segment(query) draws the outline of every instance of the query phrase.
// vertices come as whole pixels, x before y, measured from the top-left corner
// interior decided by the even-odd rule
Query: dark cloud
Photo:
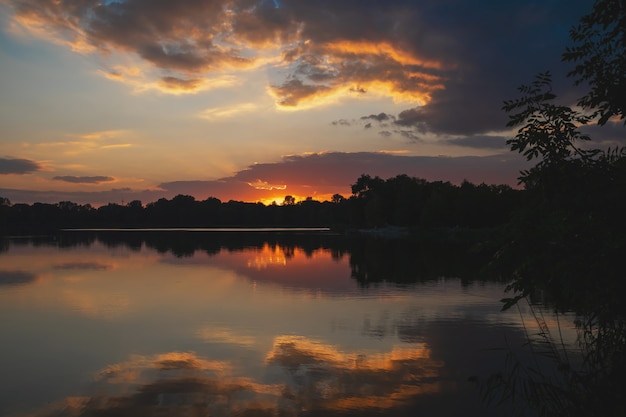
[[[42,165],[34,161],[26,159],[8,158],[0,158],[0,175],[5,174],[17,174],[19,175],[41,170],[42,169]]]
[[[501,150],[510,148],[505,142],[510,138],[499,136],[468,136],[466,137],[460,137],[446,140],[446,144],[447,143],[454,145],[472,148],[481,149],[496,149]]]
[[[279,100],[280,105],[288,107],[295,107],[304,100],[311,99],[327,93],[331,91],[331,87],[324,85],[316,85],[304,84],[300,79],[293,79],[281,85],[273,87],[273,91]]]
[[[115,178],[107,176],[56,176],[51,179],[55,180],[67,182],[72,183],[99,184],[105,182],[110,182],[115,181]]]
[[[591,143],[595,148],[621,147],[626,146],[626,125],[621,121],[614,121],[601,126],[595,124],[584,126],[580,130],[591,138]]]
[[[332,125],[338,126],[351,126],[352,124],[352,122],[346,119],[341,119],[331,122]]]
[[[378,114],[372,114],[368,116],[363,116],[362,115],[361,120],[372,120],[376,121],[380,123],[392,120],[395,120],[395,117],[392,115],[384,113],[380,113]]]
[[[438,2],[431,2],[422,8],[422,19],[418,27],[407,32],[406,41],[414,47],[418,48],[431,58],[445,60],[448,55],[454,68],[443,73],[445,88],[432,92],[430,101],[424,106],[414,106],[399,114],[396,122],[403,127],[411,127],[417,131],[428,131],[439,134],[468,135],[484,134],[491,131],[503,130],[508,118],[501,108],[503,100],[517,96],[516,86],[529,82],[536,73],[550,69],[560,76],[565,74],[566,69],[560,60],[561,54],[569,43],[568,32],[581,16],[591,9],[592,1],[577,2],[555,1],[547,3],[517,2],[471,2],[459,0],[446,0]],[[421,43],[418,36],[420,32],[433,38],[440,36],[446,41],[433,49],[437,42]],[[570,88],[572,83],[564,83],[563,88]],[[562,95],[566,97],[571,95],[565,90]]]
[[[390,127],[389,126],[391,122],[395,121],[395,116],[389,114],[383,113],[374,114],[367,116],[363,116],[358,119],[346,120],[348,119],[340,119],[332,121],[331,124],[335,126],[347,126],[362,125],[366,129],[373,128],[375,124],[382,128]]]
[[[236,195],[246,195],[249,191],[249,184],[261,179],[273,184],[288,184],[285,194],[290,193],[294,188],[318,190],[318,194],[333,193],[349,193],[349,186],[362,174],[387,178],[402,174],[434,181],[441,180],[459,184],[464,180],[475,183],[502,184],[517,185],[517,179],[521,170],[528,168],[528,164],[523,157],[513,153],[481,157],[477,156],[455,157],[425,156],[407,156],[368,152],[350,153],[333,152],[307,155],[301,156],[297,155],[285,157],[281,161],[274,163],[255,164],[229,178],[224,178],[218,181],[183,181],[161,184],[160,187],[174,193],[185,193],[204,196],[214,195],[219,198],[237,199]]]
[[[421,140],[419,136],[414,132],[409,130],[399,130],[395,132],[413,142],[417,142]]]

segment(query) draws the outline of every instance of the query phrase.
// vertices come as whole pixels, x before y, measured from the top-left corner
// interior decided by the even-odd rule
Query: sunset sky
[[[387,178],[400,174],[433,180],[516,184],[519,170],[528,166],[522,157],[509,151],[504,142],[515,134],[506,128],[507,116],[501,109],[503,100],[517,97],[517,86],[531,81],[536,73],[549,70],[560,80],[568,69],[559,59],[569,41],[568,30],[591,9],[592,1],[400,0],[0,0],[0,195],[15,203],[71,201],[96,205],[140,200],[145,203],[186,193],[200,200],[213,196],[223,200],[282,202],[285,195],[323,200],[335,193],[350,196],[350,186],[362,173]],[[559,81],[564,104],[573,104],[580,93],[569,91],[573,80]]]

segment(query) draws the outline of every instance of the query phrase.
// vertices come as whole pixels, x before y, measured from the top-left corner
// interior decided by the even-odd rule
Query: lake
[[[164,415],[217,416],[339,416],[362,415],[487,416],[506,415],[508,408],[481,401],[481,381],[503,370],[512,351],[523,354],[527,335],[536,331],[536,321],[525,306],[501,312],[505,283],[478,279],[481,260],[454,249],[364,238],[355,239],[322,231],[202,232],[156,231],[64,232],[54,237],[7,239],[0,241],[0,416]],[[560,318],[566,339],[574,337],[567,319]],[[544,312],[543,320],[551,326],[559,318]]]

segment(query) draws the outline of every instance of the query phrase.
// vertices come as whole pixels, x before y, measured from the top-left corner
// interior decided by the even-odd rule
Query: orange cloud
[[[191,91],[196,90],[203,84],[203,80],[199,78],[193,78],[187,79],[170,76],[166,76],[161,79],[160,84],[164,89],[168,90],[172,90]]]
[[[442,388],[439,379],[443,363],[432,359],[428,348],[424,344],[394,349],[388,353],[343,352],[334,347],[305,337],[278,336],[266,360],[266,366],[278,366],[284,373],[274,373],[274,383],[267,383],[248,376],[235,375],[241,369],[234,362],[210,360],[191,352],[166,352],[154,355],[132,355],[128,361],[113,364],[99,371],[95,376],[96,383],[101,385],[99,392],[122,392],[116,396],[101,394],[96,397],[69,397],[48,406],[36,414],[43,416],[57,415],[60,410],[76,415],[107,414],[114,410],[120,416],[143,414],[182,414],[194,409],[208,409],[217,415],[253,414],[266,415],[286,415],[295,410],[303,410],[358,413],[368,410],[384,410],[388,413],[406,406],[406,400],[421,395],[439,392]],[[289,376],[297,371],[298,378]]]
[[[291,371],[298,370],[299,380],[294,387],[294,395],[308,407],[318,409],[352,411],[352,413],[369,409],[389,410],[402,405],[404,400],[425,394],[431,394],[441,391],[442,387],[439,378],[445,363],[431,359],[430,349],[424,344],[419,344],[412,348],[396,348],[387,353],[343,352],[332,346],[302,337],[294,336],[280,336],[275,339],[273,348],[266,358],[267,363],[276,363]],[[309,395],[313,389],[316,395]]]
[[[408,52],[395,47],[388,42],[377,42],[359,41],[344,40],[336,42],[324,44],[321,49],[338,56],[375,56],[388,57],[393,61],[397,62],[402,65],[409,65],[432,69],[442,69],[442,63],[434,60],[426,60],[420,59]]]
[[[362,95],[391,97],[396,101],[405,101],[425,105],[430,102],[432,93],[445,88],[441,74],[444,65],[436,60],[421,59],[413,54],[394,46],[389,42],[355,41],[338,39],[332,42],[316,43],[310,40],[283,52],[283,59],[288,63],[293,75],[281,85],[271,86],[270,91],[276,98],[280,106],[287,108],[303,108],[335,102],[340,98],[356,93]]]
[[[266,358],[268,362],[277,361],[281,362],[295,360],[302,364],[324,362],[335,367],[352,370],[359,370],[368,369],[374,371],[390,371],[397,368],[400,362],[413,361],[431,358],[431,350],[424,344],[420,344],[413,348],[402,348],[394,347],[391,352],[369,354],[341,352],[332,346],[298,336],[280,336],[275,339],[273,348]],[[423,377],[435,377],[436,373],[430,372]],[[443,363],[438,363],[438,366],[443,366]]]
[[[354,38],[340,25],[328,25],[325,17],[309,12],[306,5],[292,5],[276,8],[271,1],[253,5],[246,1],[233,0],[208,3],[191,0],[162,4],[157,7],[135,1],[103,3],[97,5],[46,0],[5,0],[14,13],[13,24],[22,31],[66,45],[76,52],[87,54],[97,53],[110,67],[99,72],[105,77],[130,84],[138,91],[153,89],[172,94],[188,94],[211,88],[207,78],[228,70],[250,70],[266,64],[271,71],[286,65],[291,75],[280,84],[268,88],[282,108],[319,106],[334,102],[354,91],[390,96],[397,100],[409,100],[423,105],[430,101],[430,93],[444,87],[439,75],[443,67],[440,61],[421,57],[415,52],[400,46],[409,44],[396,39],[392,42],[383,30]],[[135,61],[128,69],[118,63],[120,59]]]

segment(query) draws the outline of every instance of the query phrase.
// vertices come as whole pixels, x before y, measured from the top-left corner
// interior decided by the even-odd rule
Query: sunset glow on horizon
[[[591,7],[591,0],[572,5],[563,1],[542,5],[528,1],[494,7],[490,3],[449,0],[437,3],[399,0],[364,4],[355,0],[336,2],[285,1],[197,0],[157,3],[144,0],[98,1],[0,0],[0,81],[3,93],[0,104],[0,196],[16,203],[72,201],[96,206],[138,200],[146,203],[184,193],[200,200],[208,198],[282,204],[285,195],[327,202],[335,193],[349,198],[352,185],[362,173],[386,179],[401,174],[437,181],[517,185],[519,171],[529,166],[522,156],[509,151],[505,141],[515,133],[506,128],[507,115],[501,110],[503,100],[516,96],[516,88],[547,67],[561,69],[560,55],[567,44],[568,29]]]

